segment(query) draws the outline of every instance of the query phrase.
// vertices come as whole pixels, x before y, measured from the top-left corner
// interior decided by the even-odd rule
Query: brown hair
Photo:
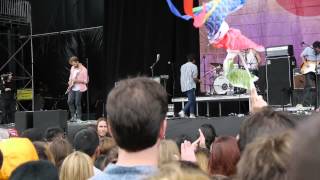
[[[319,113],[316,113],[310,117],[307,121],[303,121],[296,131],[295,130],[294,141],[291,156],[290,162],[289,177],[290,180],[299,180],[303,179],[308,180],[318,180],[320,176],[320,170],[319,172],[320,162],[320,145],[319,141],[320,137],[320,128]]]
[[[103,137],[100,142],[99,148],[100,150],[100,154],[108,154],[106,153],[114,147],[116,147],[116,144],[113,138],[109,137]]]
[[[49,147],[48,143],[40,141],[34,141],[33,144],[38,154],[39,159],[46,160],[50,162],[55,165],[55,160],[53,155],[49,148]]]
[[[154,146],[159,138],[159,135],[161,126],[164,122],[168,108],[167,97],[167,93],[163,86],[151,79],[144,77],[138,77],[120,81],[117,86],[112,89],[108,96],[107,103],[107,110],[111,133],[119,147],[129,152],[137,152]]]
[[[283,132],[284,130],[291,129],[295,127],[295,123],[292,119],[288,117],[288,115],[281,112],[274,111],[273,109],[269,107],[265,107],[260,110],[260,111],[255,113],[247,119],[244,120],[241,125],[239,135],[239,140],[238,145],[239,143],[240,152],[244,150],[246,145],[253,141],[255,138],[260,136],[265,135],[273,134],[279,132]]]
[[[240,152],[238,147],[236,138],[235,137],[227,136],[223,136],[218,138],[217,138],[213,144],[212,143],[211,153],[208,166],[209,174],[212,175],[219,174],[227,176],[234,175],[236,172],[236,166],[240,158]]]
[[[274,135],[265,136],[255,139],[252,143],[248,144],[242,155],[237,167],[238,168],[237,177],[240,180],[257,180],[255,179],[264,180],[270,180],[268,179],[277,180],[284,180],[288,179],[287,174],[291,152],[293,139],[291,130],[286,132]]]
[[[59,170],[63,161],[69,154],[73,152],[73,150],[71,144],[65,139],[56,139],[49,144],[49,148],[52,153],[55,160],[56,166]]]
[[[71,56],[73,57],[70,57],[68,62],[69,62],[70,65],[72,62],[79,62],[79,58],[75,56]]]

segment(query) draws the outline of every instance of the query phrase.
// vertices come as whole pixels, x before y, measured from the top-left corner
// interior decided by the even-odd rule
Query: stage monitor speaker
[[[266,65],[266,71],[267,93],[267,100],[269,105],[292,105],[292,101],[293,75],[293,59],[295,58],[288,56],[285,56],[281,57],[267,58]]]
[[[49,110],[47,111],[34,111],[33,120],[33,127],[36,128],[40,129],[43,133],[49,127],[58,127],[62,128],[66,133],[67,131],[67,124],[68,112],[65,110]]]
[[[33,111],[17,111],[15,114],[15,127],[18,131],[20,135],[24,130],[31,128],[33,128]]]

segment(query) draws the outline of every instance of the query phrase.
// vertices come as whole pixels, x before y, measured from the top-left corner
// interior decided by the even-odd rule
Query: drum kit
[[[211,87],[210,88],[210,90],[208,93],[208,95],[226,95],[241,94],[246,93],[245,89],[233,87],[229,82],[227,78],[224,76],[223,69],[223,65],[219,63],[210,63],[211,67],[211,69],[207,72],[206,72],[204,76],[210,75],[209,76],[209,83],[204,85]],[[235,68],[242,68],[237,64],[235,64]]]

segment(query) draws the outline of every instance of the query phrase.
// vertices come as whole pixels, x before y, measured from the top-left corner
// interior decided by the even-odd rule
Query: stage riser
[[[15,126],[17,129],[19,133],[20,133],[27,129],[31,128],[35,128],[39,129],[43,134],[47,128],[50,127],[59,127],[65,131],[66,133],[67,131],[67,122],[68,112],[64,110],[51,110],[49,111],[22,111],[16,112],[15,117]]]

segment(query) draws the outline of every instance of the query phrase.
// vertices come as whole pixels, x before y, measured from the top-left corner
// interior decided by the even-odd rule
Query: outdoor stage
[[[204,96],[196,97],[196,115],[199,116],[199,115],[209,117],[215,117],[219,116],[220,117],[223,115],[227,115],[231,113],[243,114],[247,114],[249,109],[249,99],[250,95],[246,94],[240,94],[236,95],[220,95]],[[176,98],[172,98],[172,103],[174,104],[174,108],[175,112],[177,112],[184,108],[184,104],[189,100],[185,97],[178,97]]]

